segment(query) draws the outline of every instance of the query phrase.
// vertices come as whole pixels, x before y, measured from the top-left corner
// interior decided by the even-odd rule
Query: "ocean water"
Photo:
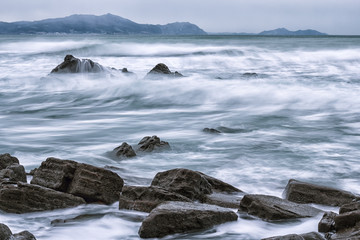
[[[69,159],[98,166],[114,166],[127,185],[148,185],[157,172],[180,167],[199,171],[227,182],[248,193],[268,194],[281,197],[288,180],[292,178],[360,193],[359,173],[360,169],[360,37],[270,37],[248,36],[156,37],[137,36],[133,37],[88,35],[34,36],[0,36],[0,153],[10,153],[18,158],[27,171],[39,166],[48,156]],[[0,212],[0,222],[7,224],[14,233],[26,230],[31,232],[40,240],[105,239],[139,239],[137,232],[146,213],[121,210],[115,202],[112,206],[86,205],[75,208],[16,215]],[[169,236],[164,239],[253,239],[293,233],[303,233],[317,230],[318,217],[287,222],[264,222],[255,218],[240,218],[237,222],[220,225],[204,231]],[[107,67],[124,68],[136,73],[136,77],[124,77],[121,73],[103,74],[80,74],[60,76],[47,75],[62,61],[67,53],[79,58],[88,58]],[[143,154],[131,159],[112,159],[108,153],[123,142],[136,145],[142,137],[156,135],[171,144],[171,151]],[[144,75],[159,62],[165,63],[173,71],[180,71],[186,78],[145,80]],[[202,128],[218,128],[224,133],[216,135],[204,133]],[[51,220],[58,219],[71,219],[63,224],[50,225]],[[244,77],[246,72],[256,72],[258,77]],[[323,209],[338,209],[318,206]]]

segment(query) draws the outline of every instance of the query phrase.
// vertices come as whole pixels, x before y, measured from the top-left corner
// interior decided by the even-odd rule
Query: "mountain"
[[[319,32],[315,30],[310,29],[306,30],[304,30],[290,31],[285,28],[280,28],[276,29],[267,31],[264,31],[258,34],[259,35],[278,35],[293,36],[297,36],[314,35],[327,35],[327,34]]]
[[[56,33],[77,34],[110,34],[133,35],[205,35],[207,33],[197,26],[187,22],[179,22],[163,25],[139,24],[130,20],[111,14],[107,14],[99,16],[91,15],[72,15],[67,17],[61,18],[48,19],[37,21],[24,21],[8,23],[6,22],[0,22],[0,34],[29,34],[48,33],[52,34]]]

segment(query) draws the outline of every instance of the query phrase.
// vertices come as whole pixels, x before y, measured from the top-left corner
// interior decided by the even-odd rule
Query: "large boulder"
[[[175,72],[171,72],[169,68],[165,64],[161,63],[159,63],[145,76],[145,78],[150,79],[161,79],[165,77],[175,78],[179,77],[183,77],[184,76],[180,73],[176,71]]]
[[[311,233],[299,234],[291,234],[282,236],[278,236],[267,238],[261,239],[264,240],[325,240],[325,238],[320,234],[316,232],[309,232]]]
[[[236,221],[239,216],[231,210],[224,208],[206,204],[182,202],[169,202],[159,205],[157,208],[153,209],[143,222],[139,230],[139,234],[141,238],[159,238],[170,234],[183,233],[191,231],[207,229],[215,225],[231,221]]]
[[[169,143],[165,141],[161,141],[159,137],[155,136],[149,137],[151,136],[144,136],[146,137],[142,138],[138,144],[138,150],[140,151],[147,152],[151,152],[155,150],[165,150],[170,149],[170,147]]]
[[[66,73],[97,73],[105,71],[105,68],[101,65],[89,59],[82,59],[82,60],[77,58],[72,55],[66,55],[63,62],[56,67],[51,71],[51,74]]]
[[[123,157],[129,158],[137,156],[136,155],[136,154],[132,147],[132,146],[125,142],[123,142],[120,146],[116,147],[113,151],[114,151],[116,156],[120,158]]]
[[[239,210],[247,212],[248,214],[256,216],[264,220],[282,220],[298,218],[313,217],[319,214],[321,210],[307,205],[294,203],[277,197],[265,195],[245,195],[242,199],[240,203],[240,208]]]
[[[88,202],[102,202],[106,204],[111,204],[119,199],[119,195],[123,186],[123,179],[115,173],[109,170],[86,164],[79,163],[69,160],[64,160],[53,158],[49,158],[42,163],[40,167],[36,170],[31,183],[54,189],[55,190],[73,194],[83,198]]]
[[[0,185],[0,209],[6,212],[13,213],[23,213],[39,211],[50,210],[62,208],[74,207],[85,203],[84,199],[76,196],[40,186],[36,185],[18,182],[17,184],[6,184],[4,183]]]
[[[359,197],[352,193],[334,188],[317,185],[303,182],[292,179],[290,179],[288,183],[284,192],[285,198],[290,201],[298,203],[313,203],[326,205],[333,206],[340,206],[347,203],[351,202],[356,199],[359,199]]]
[[[119,201],[119,209],[127,209],[141,211],[145,212],[149,212],[160,204],[166,201],[177,201],[190,202],[191,200],[180,194],[173,192],[157,187],[128,186],[124,186],[121,193]]]

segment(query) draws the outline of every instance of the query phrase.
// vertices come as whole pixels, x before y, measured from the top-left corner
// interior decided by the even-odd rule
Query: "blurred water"
[[[84,162],[98,166],[112,165],[119,168],[116,172],[125,179],[126,184],[148,185],[157,172],[178,167],[183,167],[200,171],[228,182],[248,193],[259,193],[280,196],[287,182],[291,178],[340,188],[359,193],[360,117],[360,37],[253,37],[239,36],[164,37],[72,36],[0,36],[0,153],[8,152],[18,158],[28,172],[50,156]],[[138,239],[137,232],[145,213],[119,211],[115,205],[109,207],[90,205],[72,209],[17,215],[0,213],[0,220],[8,225],[15,232],[29,230],[39,239],[76,239],[80,236],[87,239]],[[222,225],[203,232],[171,236],[166,239],[256,239],[281,234],[309,232],[316,229],[318,218],[279,224],[241,218],[235,223]],[[53,68],[61,62],[67,53],[80,58],[88,58],[107,67],[124,68],[136,73],[137,77],[126,78],[120,73],[104,74],[72,75],[56,77],[48,75]],[[171,144],[173,150],[160,153],[146,154],[127,160],[111,159],[107,153],[125,141],[134,146],[143,136],[156,135]],[[142,79],[150,69],[160,62],[167,64],[172,71],[178,71],[187,77],[179,79],[149,80]],[[89,218],[78,218],[58,227],[50,225],[51,220],[65,216],[70,219],[82,214],[94,214]],[[223,129],[224,133],[216,136],[201,132],[204,127]],[[245,72],[257,72],[259,77],[253,78],[244,76]]]

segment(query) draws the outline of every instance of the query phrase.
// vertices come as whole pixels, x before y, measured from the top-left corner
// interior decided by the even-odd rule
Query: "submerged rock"
[[[113,150],[115,153],[117,157],[123,157],[130,158],[136,156],[136,154],[131,145],[130,145],[125,142],[121,145],[117,147]]]
[[[182,195],[158,187],[154,187],[128,186],[124,186],[119,200],[119,209],[127,209],[141,211],[145,212],[149,212],[160,204],[166,201],[177,201],[190,202],[190,199]]]
[[[258,76],[258,74],[253,72],[247,72],[243,74],[244,77],[251,78],[257,78]]]
[[[159,137],[155,136],[149,137],[151,136],[145,136],[138,144],[138,150],[146,152],[151,152],[155,150],[165,150],[170,149],[170,147],[169,143],[165,141],[161,141]]]
[[[329,187],[322,186],[303,182],[292,179],[290,179],[286,187],[284,194],[286,199],[293,202],[300,203],[313,203],[326,205],[333,206],[340,206],[344,204],[352,202],[354,200],[360,197],[349,192]]]
[[[313,217],[319,214],[321,210],[307,205],[294,203],[277,197],[265,195],[245,195],[240,203],[240,210],[249,213],[247,214],[253,215],[265,220],[282,220],[298,218]]]
[[[123,179],[112,171],[90,165],[68,160],[64,160],[53,158],[47,158],[36,171],[31,182],[32,184],[36,184],[56,190],[72,194],[83,198],[88,202],[102,202],[106,204],[111,204],[119,199],[119,195],[123,186]]]
[[[6,212],[13,213],[23,213],[39,211],[50,210],[62,208],[74,207],[85,203],[84,199],[70,194],[57,191],[37,185],[18,182],[17,184],[6,184],[4,183],[0,185],[0,209]]]
[[[311,233],[299,234],[300,235],[295,234],[291,234],[282,236],[278,236],[267,238],[261,239],[264,240],[325,240],[325,238],[320,234],[316,232],[309,232]]]
[[[159,205],[157,208],[153,209],[143,222],[139,230],[139,234],[141,238],[159,238],[170,234],[181,233],[197,230],[207,229],[215,225],[231,221],[236,221],[238,217],[236,213],[228,209],[206,204],[179,202],[169,202]]]
[[[205,128],[204,127],[203,132],[207,133],[216,134],[220,134],[221,132],[219,130],[212,128]]]
[[[173,78],[182,77],[184,76],[180,73],[176,71],[175,72],[171,72],[169,68],[165,64],[161,63],[158,63],[145,77],[145,78],[150,79],[156,79],[166,77],[171,77]]]
[[[101,65],[89,59],[83,59],[81,60],[77,58],[72,55],[66,55],[64,59],[64,61],[51,71],[52,74],[61,73],[97,73],[105,71],[105,68]]]

